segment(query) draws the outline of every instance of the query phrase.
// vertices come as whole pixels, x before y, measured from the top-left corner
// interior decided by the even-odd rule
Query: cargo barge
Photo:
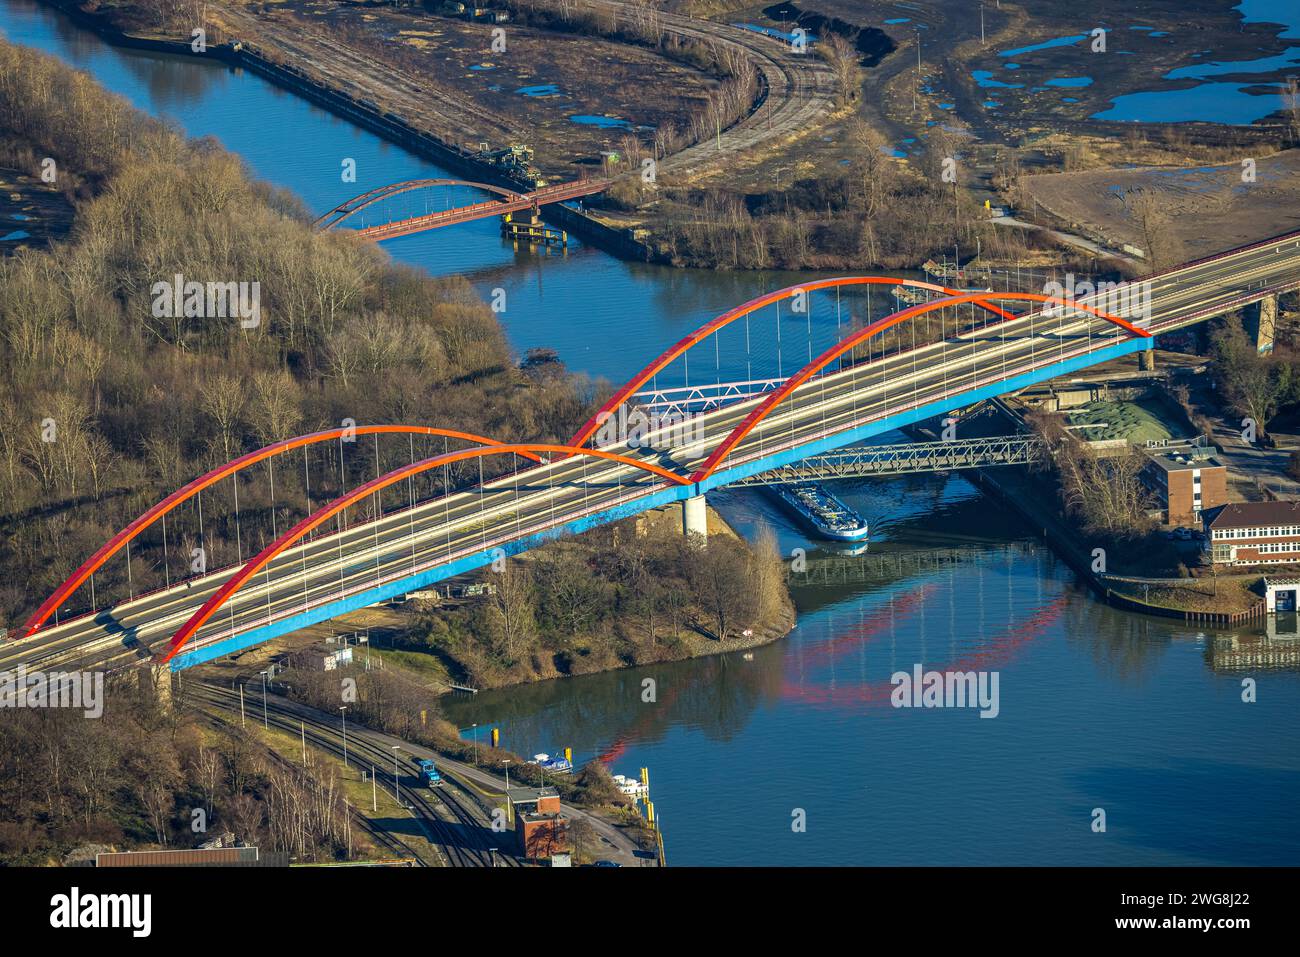
[[[817,534],[830,540],[852,542],[862,541],[869,536],[869,524],[859,515],[819,483],[804,482],[792,484],[775,484],[766,487],[788,508]]]

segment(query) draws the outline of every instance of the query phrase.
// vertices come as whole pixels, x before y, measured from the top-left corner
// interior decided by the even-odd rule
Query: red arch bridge
[[[392,210],[395,204],[388,202],[399,196],[416,194],[428,197],[434,195],[439,188],[468,188],[492,194],[496,197],[446,209],[412,213],[391,213],[384,221],[364,224],[355,230],[358,234],[376,241],[432,230],[456,224],[530,209],[535,211],[546,205],[568,201],[602,192],[610,186],[609,181],[600,177],[545,186],[525,193],[490,184],[451,179],[422,179],[399,182],[372,190],[352,198],[319,217],[313,225],[320,230],[334,229],[358,214],[364,218],[367,211]]]
[[[306,435],[257,450],[196,479],[150,509],[91,556],[0,649],[0,668],[119,667],[145,660],[189,667],[476,568],[548,541],[678,501],[689,519],[709,490],[771,472],[888,431],[1153,346],[1154,336],[1244,306],[1275,310],[1277,294],[1300,287],[1299,232],[1194,262],[1148,277],[1143,297],[1066,300],[1035,293],[957,290],[884,276],[823,279],[769,293],[720,315],[658,356],[621,388],[565,444],[497,443],[487,437],[421,425],[356,426]],[[197,512],[201,538],[205,491],[210,509],[218,488],[231,485],[238,515],[240,481],[264,465],[274,482],[274,464],[297,450],[336,449],[341,470],[344,442],[374,436],[373,478],[336,489],[325,501],[308,499],[300,517],[237,549],[235,560],[219,568],[179,572],[146,592],[106,595],[94,585],[114,563],[126,563],[129,582],[133,549],[161,531],[163,553],[183,535],[177,524]],[[715,355],[720,335],[743,328],[769,310],[811,296],[834,297],[838,329],[840,296],[902,284],[932,298],[844,328],[834,340],[776,376],[683,387],[685,397],[654,387],[668,367]],[[617,429],[629,405],[652,407],[675,403],[696,406],[690,430],[661,422],[632,444]],[[403,464],[380,470],[378,442],[390,433],[405,437],[411,449]],[[1141,317],[1104,307],[1113,301],[1145,303]],[[415,455],[415,438],[440,444],[435,454]]]

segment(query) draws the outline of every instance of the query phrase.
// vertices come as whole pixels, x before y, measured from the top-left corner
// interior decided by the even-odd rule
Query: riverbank
[[[89,13],[72,0],[40,0],[114,46],[175,56],[216,60],[234,69],[245,69],[424,159],[434,162],[474,181],[523,192],[531,191],[533,185],[477,158],[477,152],[460,143],[451,143],[420,129],[404,117],[382,110],[371,101],[356,98],[343,88],[329,85],[302,66],[295,66],[289,59],[290,51],[271,51],[235,40],[207,45],[202,53],[194,50],[190,42],[163,37],[142,36],[125,31],[114,20],[111,7]],[[637,238],[635,230],[603,222],[589,212],[556,203],[544,208],[543,218],[611,254],[631,261],[651,261],[656,258],[653,249]]]
[[[1018,512],[1038,530],[1046,543],[1067,563],[1098,598],[1117,609],[1225,627],[1261,619],[1266,613],[1265,601],[1250,588],[1261,576],[1224,576],[1207,584],[1199,578],[1173,579],[1157,577],[1111,576],[1095,571],[1093,550],[1080,539],[1078,531],[1055,507],[1056,490],[1021,465],[970,471],[971,480],[1002,504]]]
[[[427,602],[402,631],[388,630],[381,658],[428,684],[488,689],[749,650],[777,641],[795,628],[796,614],[771,534],[760,530],[756,543],[747,543],[714,509],[708,509],[708,546],[701,547],[682,538],[680,506],[669,506],[520,555],[501,569],[481,576],[488,595],[472,603]]]

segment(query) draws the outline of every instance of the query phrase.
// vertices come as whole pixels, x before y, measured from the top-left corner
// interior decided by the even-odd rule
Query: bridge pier
[[[1274,345],[1274,333],[1278,309],[1278,298],[1275,293],[1245,308],[1245,326],[1248,334],[1252,335],[1259,353],[1271,353]]]
[[[1155,355],[1154,350],[1144,350],[1138,352],[1139,366],[1139,371],[1155,371]]]
[[[688,539],[697,535],[702,542],[707,541],[707,509],[705,496],[701,494],[682,501],[683,533]]]
[[[170,667],[164,664],[146,663],[137,671],[140,690],[155,702],[160,710],[165,713],[170,713],[172,708],[172,672]]]

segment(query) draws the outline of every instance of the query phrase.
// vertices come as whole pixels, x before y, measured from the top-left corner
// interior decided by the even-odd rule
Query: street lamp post
[[[505,759],[505,795],[507,799],[507,816],[509,821],[513,822],[513,809],[511,800],[509,794],[509,767],[510,759]]]
[[[473,725],[474,756],[474,765],[477,766],[477,725],[476,721]]]
[[[343,757],[346,769],[348,766],[347,741],[346,736],[346,706],[341,706],[339,709],[341,713],[342,721]]]
[[[266,684],[267,672],[265,671],[260,672],[262,679],[263,700],[264,710],[264,729],[269,731],[269,727],[267,715],[267,691]]]
[[[399,805],[401,804],[400,794],[398,753],[401,749],[400,744],[391,746],[394,751],[394,793]]]

